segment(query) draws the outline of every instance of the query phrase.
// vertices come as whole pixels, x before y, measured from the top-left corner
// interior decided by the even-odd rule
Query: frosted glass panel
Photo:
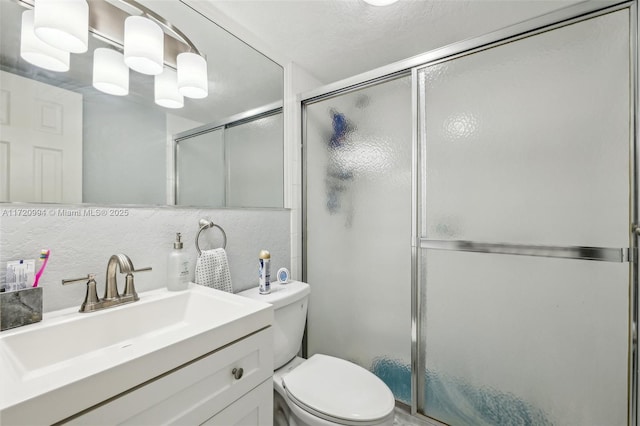
[[[226,130],[228,163],[228,191],[227,206],[234,207],[284,207],[283,190],[283,122],[282,113],[274,115],[231,127]]]
[[[306,279],[311,285],[308,325],[308,354],[325,353],[352,361],[374,372],[390,386],[397,399],[409,403],[411,396],[411,174],[412,155],[411,122],[411,77],[404,77],[307,106],[306,162],[307,190],[306,214],[307,220]]]
[[[422,262],[426,265],[426,290],[423,294],[424,311],[421,319],[426,326],[425,408],[428,415],[452,425],[609,425],[625,425],[627,409],[627,356],[629,264],[502,255],[424,250]]]
[[[422,132],[426,178],[424,189],[427,203],[423,234],[432,239],[581,246],[628,247],[629,212],[629,17],[627,9],[429,67],[420,72]]]
[[[179,141],[178,145],[177,166],[177,176],[178,182],[177,205],[204,206],[224,206],[225,200],[225,163],[224,130],[220,129]]]
[[[630,210],[630,107],[629,12],[622,10],[431,66],[418,72],[422,187],[421,235],[427,240],[465,240],[483,243],[506,243],[505,250],[517,245],[589,246],[622,248],[629,246]],[[451,425],[627,425],[629,309],[629,264],[422,249],[420,294],[422,302],[420,348],[422,359],[419,389],[420,410],[428,415]]]

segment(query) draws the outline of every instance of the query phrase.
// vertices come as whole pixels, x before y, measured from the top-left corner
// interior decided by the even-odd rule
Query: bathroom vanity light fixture
[[[198,99],[206,97],[208,93],[207,64],[205,59],[201,56],[190,52],[186,52],[177,55],[177,85],[181,94],[187,97]]]
[[[149,75],[158,75],[162,73],[164,60],[164,36],[162,28],[150,19],[140,16],[130,16],[125,19],[124,34],[124,60],[128,67],[135,71]]]
[[[178,88],[176,71],[170,68],[166,67],[161,74],[155,76],[154,87],[154,91],[155,103],[161,106],[174,109],[177,108],[182,108],[184,104],[184,98]]]
[[[160,92],[155,95],[156,104],[175,109],[184,105],[183,96],[196,99],[208,96],[208,77],[206,60],[184,33],[151,10],[133,0],[70,0],[17,0],[25,6],[34,10],[24,11],[21,35],[21,57],[32,64],[53,71],[64,72],[69,70],[70,54],[86,52],[88,45],[88,33],[118,49],[98,48],[94,53],[94,68],[93,84],[95,88],[106,93],[121,96],[128,94],[129,80],[128,69],[149,75],[158,76],[164,74],[154,85]],[[173,82],[171,92],[166,84],[169,79]]]
[[[108,94],[119,96],[126,96],[129,92],[129,69],[125,63],[123,54],[115,50],[108,48],[98,48],[94,50],[93,69],[93,85],[96,89]]]
[[[40,40],[35,34],[33,28],[34,10],[27,10],[22,13],[22,20],[20,44],[20,56],[26,61],[36,66],[49,70],[59,72],[67,72],[70,68],[70,53],[56,48]]]
[[[34,30],[37,37],[46,43],[58,49],[73,53],[82,53],[87,51],[88,47],[88,37],[89,7],[86,0],[36,0],[36,6],[34,9]]]

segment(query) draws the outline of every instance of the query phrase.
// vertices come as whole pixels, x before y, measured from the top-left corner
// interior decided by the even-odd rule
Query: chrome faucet
[[[104,298],[99,299],[97,295],[97,286],[94,274],[90,274],[86,277],[74,279],[65,279],[61,281],[63,285],[87,280],[87,291],[83,302],[80,308],[79,312],[91,312],[123,304],[137,301],[139,298],[135,289],[133,273],[152,270],[152,267],[143,268],[136,270],[133,265],[131,260],[126,254],[118,254],[110,257],[107,266]],[[122,295],[118,291],[116,273],[118,266],[121,274],[126,274],[125,281],[125,287]]]
[[[118,254],[116,255],[112,255],[109,260],[107,265],[106,278],[105,292],[102,300],[107,301],[116,300],[120,298],[117,287],[116,272],[118,265],[122,274],[126,273],[128,277],[134,270],[133,264],[128,256],[124,254]],[[137,294],[133,291],[134,300],[138,300]]]

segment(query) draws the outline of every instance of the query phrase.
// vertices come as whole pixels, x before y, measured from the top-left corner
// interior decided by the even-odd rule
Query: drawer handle
[[[235,379],[238,380],[242,378],[243,374],[244,373],[243,368],[234,368],[232,371],[232,373]]]

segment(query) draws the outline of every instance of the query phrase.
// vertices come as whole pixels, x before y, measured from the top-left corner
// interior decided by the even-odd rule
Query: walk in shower
[[[307,332],[307,354],[325,353],[351,360],[376,373],[411,411],[452,425],[635,425],[636,363],[634,325],[636,321],[637,257],[633,228],[636,218],[636,2],[598,10],[575,7],[537,21],[535,27],[516,27],[434,53],[421,64],[336,91],[309,96],[303,101],[304,189],[304,278],[311,286]]]

